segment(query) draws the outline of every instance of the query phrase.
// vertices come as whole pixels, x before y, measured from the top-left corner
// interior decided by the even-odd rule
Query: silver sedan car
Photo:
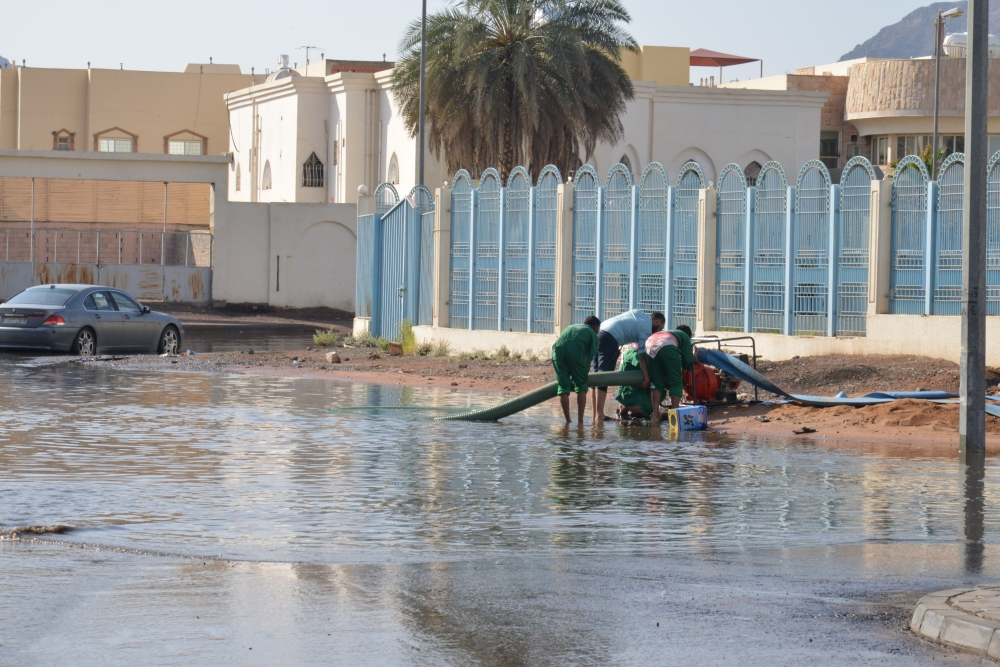
[[[152,311],[122,290],[100,286],[69,284],[53,284],[27,288],[0,305],[0,347],[66,351],[83,356],[106,352],[176,354],[181,348],[184,328],[176,317]]]

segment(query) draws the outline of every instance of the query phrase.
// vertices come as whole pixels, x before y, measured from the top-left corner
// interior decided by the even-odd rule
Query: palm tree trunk
[[[514,112],[513,95],[512,91],[508,93],[508,101],[503,128],[503,148],[501,156],[501,175],[502,183],[506,183],[510,173],[514,167],[513,163],[514,159],[514,147],[512,134],[513,130],[512,115]]]

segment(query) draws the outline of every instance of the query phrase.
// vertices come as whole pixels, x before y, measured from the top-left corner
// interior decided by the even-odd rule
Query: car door
[[[94,291],[84,299],[84,307],[92,317],[97,331],[97,343],[100,349],[119,348],[122,343],[122,314],[116,310],[113,301],[107,291]]]
[[[150,314],[144,313],[142,307],[128,295],[120,291],[114,290],[111,294],[123,319],[122,340],[122,347],[128,351],[145,352],[151,348],[155,325],[154,317]]]

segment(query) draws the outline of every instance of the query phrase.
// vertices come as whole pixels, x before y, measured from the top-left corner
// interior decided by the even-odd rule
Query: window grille
[[[303,165],[302,178],[302,187],[324,187],[324,165],[313,151]]]
[[[192,155],[199,156],[204,154],[203,145],[203,141],[199,140],[170,140],[168,143],[168,154],[173,155]]]
[[[269,160],[266,159],[262,175],[261,190],[270,190],[272,186],[272,182],[271,169],[270,165]]]
[[[756,161],[753,161],[744,168],[744,174],[748,187],[755,187],[759,175],[762,168],[762,165]]]
[[[125,139],[99,138],[98,152],[105,152],[128,153],[133,152],[133,143],[131,139]]]

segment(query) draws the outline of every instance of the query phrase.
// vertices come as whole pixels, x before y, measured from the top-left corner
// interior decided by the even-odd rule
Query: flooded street
[[[580,665],[917,664],[979,665],[979,659],[919,641],[903,629],[922,592],[1000,578],[997,460],[987,460],[983,481],[967,479],[954,456],[881,449],[696,435],[671,443],[663,429],[563,427],[549,404],[495,424],[433,422],[440,410],[493,403],[495,396],[446,390],[352,385],[309,379],[130,371],[71,364],[32,364],[27,356],[1,356],[0,372],[0,532],[21,526],[67,525],[70,532],[0,542],[0,665],[264,665]],[[340,410],[369,405],[406,409]]]

